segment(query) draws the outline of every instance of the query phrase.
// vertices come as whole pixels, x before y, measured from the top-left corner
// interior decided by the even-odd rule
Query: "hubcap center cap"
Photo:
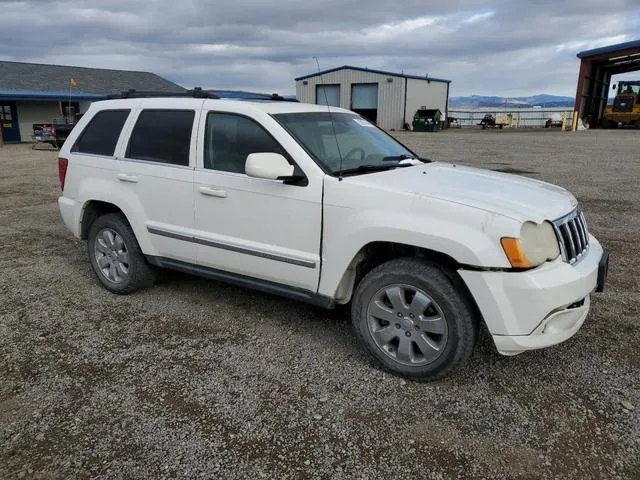
[[[403,317],[400,322],[402,329],[407,330],[405,331],[413,330],[414,326],[414,321],[407,317]]]

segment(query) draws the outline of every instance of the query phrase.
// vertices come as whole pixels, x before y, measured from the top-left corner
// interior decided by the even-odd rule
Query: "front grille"
[[[634,98],[633,96],[621,96],[615,98],[612,109],[613,112],[632,112],[633,108]]]
[[[586,253],[589,247],[589,234],[586,221],[582,212],[578,208],[569,214],[553,222],[554,227],[559,243],[562,256],[564,261],[570,264],[574,264],[580,260]]]

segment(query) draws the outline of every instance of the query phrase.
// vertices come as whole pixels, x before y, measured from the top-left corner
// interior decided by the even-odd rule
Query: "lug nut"
[[[409,316],[409,318],[413,319],[414,318],[414,314],[410,313]]]
[[[403,316],[401,312],[399,312],[398,311],[397,316],[401,318]]]
[[[411,335],[411,332],[408,332],[408,331],[404,334],[408,337],[412,336]]]
[[[395,323],[395,327],[398,329],[402,328],[401,327],[401,326],[398,322],[396,325]]]

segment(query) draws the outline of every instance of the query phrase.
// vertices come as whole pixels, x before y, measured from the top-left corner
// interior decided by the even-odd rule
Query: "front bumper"
[[[512,355],[528,350],[542,348],[561,343],[575,334],[584,322],[590,307],[590,292],[603,290],[607,275],[608,257],[595,237],[590,236],[589,252],[576,264],[570,265],[559,259],[531,270],[519,272],[463,270],[459,272],[475,300],[491,334],[498,351],[506,355]]]

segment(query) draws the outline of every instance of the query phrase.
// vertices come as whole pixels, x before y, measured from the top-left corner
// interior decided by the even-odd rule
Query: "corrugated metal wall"
[[[410,124],[416,109],[422,105],[426,105],[430,108],[440,108],[444,117],[447,103],[447,84],[443,82],[411,79],[371,72],[345,69],[323,74],[324,85],[340,84],[340,91],[341,107],[351,109],[351,84],[366,83],[378,83],[378,125],[385,129],[402,129],[404,120]],[[296,96],[299,101],[307,103],[325,103],[316,101],[316,85],[321,84],[320,76],[314,76],[296,82]],[[408,91],[413,94],[410,102],[407,98],[407,109],[405,113],[405,87],[407,81],[413,85]],[[391,83],[386,79],[392,79]]]
[[[351,109],[351,85],[359,83],[378,83],[378,125],[385,129],[401,129],[403,125],[405,85],[405,79],[376,73],[347,69],[323,74],[324,84],[340,84],[341,107]],[[296,82],[296,96],[299,101],[307,103],[324,103],[316,101],[316,85],[321,84],[320,75]],[[392,82],[388,82],[387,78],[391,78]],[[303,81],[307,81],[307,85],[303,85]]]
[[[424,80],[412,79],[408,79],[407,92],[406,112],[405,113],[408,122],[410,125],[416,112],[421,106],[425,106],[429,109],[439,109],[442,115],[441,119],[445,120],[447,104],[447,83],[431,81],[430,83]]]

